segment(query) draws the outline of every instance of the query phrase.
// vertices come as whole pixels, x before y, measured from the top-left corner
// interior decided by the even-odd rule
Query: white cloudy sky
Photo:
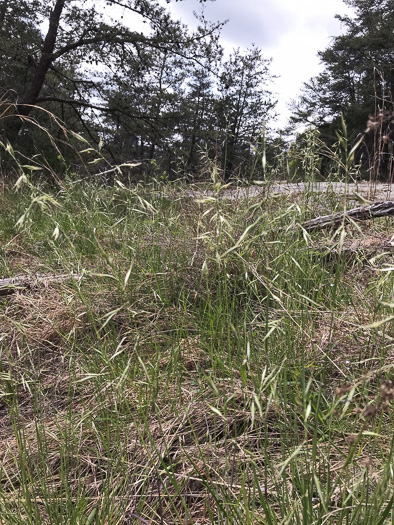
[[[227,51],[237,48],[247,48],[253,43],[262,49],[266,58],[273,58],[271,72],[280,77],[274,82],[278,100],[277,110],[280,115],[278,124],[284,124],[290,112],[288,106],[291,100],[297,97],[303,82],[319,72],[320,66],[317,52],[327,47],[332,37],[341,33],[341,23],[333,16],[350,12],[342,0],[217,0],[213,2],[208,0],[204,6],[206,18],[213,21],[229,20],[222,32],[222,43]],[[174,17],[190,25],[195,25],[193,11],[200,12],[201,4],[196,0],[184,0],[180,2],[171,2],[169,7]]]

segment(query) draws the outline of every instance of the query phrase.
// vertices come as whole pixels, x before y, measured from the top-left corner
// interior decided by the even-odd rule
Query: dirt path
[[[333,183],[323,182],[314,182],[313,184],[301,183],[291,183],[278,181],[268,185],[268,191],[270,195],[274,195],[296,193],[304,192],[307,188],[315,192],[325,192],[331,189],[336,193],[343,194],[347,193],[351,195],[357,193],[361,195],[372,202],[376,202],[394,199],[394,184],[380,183],[374,185],[364,182],[347,184],[338,182]],[[259,186],[251,186],[246,188],[228,189],[221,193],[221,198],[226,199],[237,200],[242,198],[262,196],[266,194],[267,189]],[[209,190],[205,191],[197,191],[189,190],[184,193],[184,196],[195,198],[201,198],[214,196],[214,192]]]

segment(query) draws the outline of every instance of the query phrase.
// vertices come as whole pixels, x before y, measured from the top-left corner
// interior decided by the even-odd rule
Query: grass
[[[4,277],[26,273],[71,273],[66,283],[50,282],[0,298],[0,429],[0,524],[259,524],[388,524],[394,522],[393,491],[393,370],[394,332],[392,322],[378,324],[392,315],[394,296],[393,252],[381,247],[394,239],[391,219],[343,227],[337,232],[296,233],[282,228],[347,206],[346,199],[331,192],[268,196],[232,201],[211,197],[200,201],[180,197],[177,187],[127,189],[122,185],[111,188],[69,182],[50,198],[37,186],[2,191],[0,212],[0,275]]]

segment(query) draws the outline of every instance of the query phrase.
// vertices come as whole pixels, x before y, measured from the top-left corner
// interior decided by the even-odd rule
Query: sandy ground
[[[331,188],[337,193],[353,195],[357,193],[369,200],[375,202],[390,200],[394,200],[394,184],[380,183],[373,185],[366,182],[344,184],[339,182],[331,183],[326,182],[302,183],[292,183],[277,181],[272,183],[268,187],[252,186],[246,188],[228,189],[220,193],[221,198],[235,200],[247,197],[256,197],[260,195],[265,195],[267,191],[272,195],[286,194],[303,192],[307,189],[317,192],[324,192]],[[185,192],[184,196],[195,198],[201,198],[213,196],[215,192],[209,191],[189,191]]]

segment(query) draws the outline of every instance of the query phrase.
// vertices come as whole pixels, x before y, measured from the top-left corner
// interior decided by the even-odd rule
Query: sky
[[[350,9],[340,0],[208,0],[204,5],[205,17],[211,21],[220,21],[229,20],[222,32],[222,44],[228,53],[237,48],[245,49],[254,44],[262,50],[264,57],[273,59],[270,69],[271,73],[278,76],[273,86],[278,102],[276,109],[279,115],[277,125],[282,127],[291,113],[289,103],[299,95],[302,85],[322,69],[317,53],[329,45],[332,38],[343,32],[340,21],[334,18],[336,14],[350,14]],[[191,27],[197,26],[193,11],[200,12],[201,4],[196,0],[184,0],[179,2],[171,2],[168,7],[175,19],[180,19]]]

